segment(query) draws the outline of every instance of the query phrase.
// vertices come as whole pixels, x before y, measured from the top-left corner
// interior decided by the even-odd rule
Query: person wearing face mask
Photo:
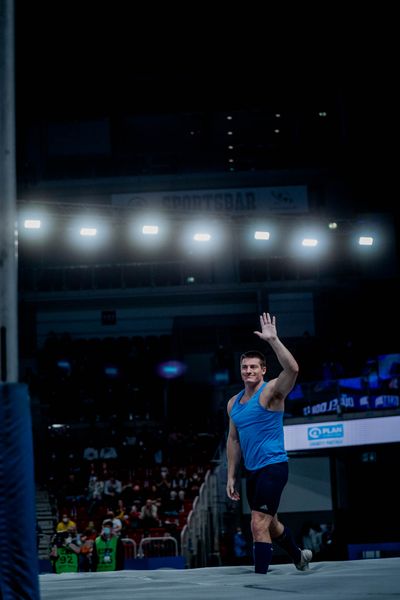
[[[113,522],[111,519],[105,519],[102,524],[101,534],[96,539],[93,547],[92,562],[92,570],[99,572],[116,571],[124,569],[124,546],[121,538],[114,533]]]
[[[59,574],[69,572],[78,572],[79,568],[79,556],[81,549],[81,542],[75,526],[71,526],[65,531],[56,532],[51,541],[50,559],[53,568],[53,572]]]
[[[65,532],[72,528],[76,528],[76,523],[70,519],[69,515],[67,513],[63,513],[60,521],[57,525],[56,530],[57,533],[61,532]]]

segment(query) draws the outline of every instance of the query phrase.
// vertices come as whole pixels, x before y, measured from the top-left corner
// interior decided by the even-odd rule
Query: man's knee
[[[253,534],[263,532],[269,529],[273,517],[271,515],[257,511],[252,511],[251,520],[251,526]]]

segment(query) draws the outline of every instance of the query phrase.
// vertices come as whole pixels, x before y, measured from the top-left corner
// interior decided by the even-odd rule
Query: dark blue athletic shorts
[[[255,471],[247,471],[246,478],[246,492],[249,505],[251,509],[274,516],[277,512],[282,492],[288,480],[288,461],[271,464]]]

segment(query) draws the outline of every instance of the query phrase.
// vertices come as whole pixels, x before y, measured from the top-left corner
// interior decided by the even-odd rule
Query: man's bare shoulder
[[[261,404],[266,408],[273,409],[277,409],[281,410],[281,406],[284,401],[284,397],[277,391],[276,386],[277,378],[270,380],[264,388],[261,393],[260,400]]]
[[[276,381],[277,381],[277,378],[273,378],[275,379],[268,380],[265,385],[261,392],[261,396],[268,396],[272,394],[274,390]]]
[[[274,393],[276,378],[275,378],[266,382],[266,384],[262,390],[260,396],[260,400],[262,404],[265,404],[270,400]]]
[[[237,396],[237,394],[236,394],[230,398],[227,403],[227,409],[229,413]]]

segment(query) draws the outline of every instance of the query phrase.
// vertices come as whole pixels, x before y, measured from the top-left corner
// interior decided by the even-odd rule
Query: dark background
[[[148,4],[144,7],[125,2],[99,4],[88,2],[27,3],[19,1],[16,5],[17,132],[21,147],[30,124],[47,120],[113,118],[124,115],[228,111],[280,110],[303,115],[320,100],[322,105],[333,105],[340,116],[340,135],[346,138],[345,148],[332,148],[330,160],[347,172],[349,181],[358,189],[353,199],[362,209],[389,208],[392,201],[394,160],[391,149],[395,143],[395,40],[392,15],[387,8],[378,11],[358,10],[352,15],[348,8],[334,4],[322,8],[289,6],[278,9],[251,6],[236,11],[226,7],[217,12],[215,7],[199,4],[183,7]],[[289,167],[296,165],[287,152],[286,162]],[[308,143],[302,140],[303,150]]]

